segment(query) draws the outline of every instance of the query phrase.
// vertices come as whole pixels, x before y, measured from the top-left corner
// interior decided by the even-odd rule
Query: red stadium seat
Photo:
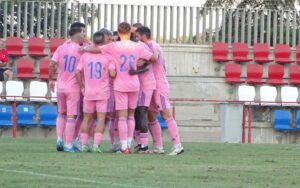
[[[225,67],[225,79],[226,83],[232,83],[230,84],[238,83],[242,83],[245,82],[240,79],[241,73],[241,66],[238,64],[226,64]]]
[[[262,65],[254,64],[247,64],[247,77],[246,82],[249,84],[263,84],[264,82],[262,81],[263,69]]]
[[[17,57],[24,56],[26,55],[22,52],[23,46],[23,40],[21,38],[15,37],[7,37],[6,42],[6,48],[8,52],[9,56],[13,57]]]
[[[233,61],[240,63],[243,62],[248,62],[253,60],[248,58],[248,54],[249,50],[247,44],[243,43],[233,43],[232,48]]]
[[[275,62],[279,64],[288,64],[293,62],[290,58],[290,53],[291,53],[289,45],[283,44],[277,44],[276,43],[274,52],[275,54]]]
[[[24,57],[19,59],[16,62],[17,71],[18,73],[17,77],[23,79],[31,79],[36,77],[33,75],[34,65],[34,61],[31,59]]]
[[[295,85],[300,85],[300,65],[291,65],[290,68],[290,72],[289,83]]]
[[[218,62],[225,62],[232,61],[226,56],[228,56],[228,52],[229,52],[227,43],[221,42],[214,42],[213,44],[212,53],[213,57],[213,61]]]
[[[300,44],[298,44],[296,48],[296,63],[300,63]]]
[[[51,62],[51,60],[46,58],[41,60],[40,61],[40,65],[39,63],[40,71],[40,79],[43,80],[48,80],[49,78],[49,66]],[[57,73],[56,73],[53,78],[55,81],[57,78]]]
[[[44,53],[45,46],[45,42],[44,39],[35,37],[31,37],[30,39],[29,37],[28,44],[28,51],[30,56],[37,57],[43,57],[48,55]]]
[[[51,38],[50,41],[50,49],[51,55],[53,55],[56,49],[65,42],[65,40],[60,38]]]
[[[274,64],[275,65],[270,65],[268,68],[268,83],[271,85],[282,85],[287,84],[283,81],[284,71],[284,67],[282,65]]]
[[[256,43],[255,45],[254,43],[253,50],[254,62],[259,63],[268,63],[272,61],[274,61],[269,59],[269,54],[270,52],[269,45],[265,43]]]

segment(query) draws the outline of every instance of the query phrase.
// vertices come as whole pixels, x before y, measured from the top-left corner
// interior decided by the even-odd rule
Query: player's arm
[[[82,47],[80,49],[81,52],[98,53],[101,53],[101,49],[100,48],[93,45],[90,46]]]
[[[109,75],[111,78],[115,78],[117,74],[116,68],[115,61],[114,59],[111,59],[111,62],[109,64]]]
[[[110,71],[109,69],[109,75],[111,78],[115,78],[117,73],[115,69],[111,69]]]
[[[148,62],[145,62],[149,64],[154,63],[159,59],[159,53],[157,50],[156,53],[155,51],[151,57]]]
[[[84,89],[84,85],[82,79],[82,77],[81,72],[78,68],[75,73],[76,79],[78,84],[79,84],[81,92],[83,93]]]
[[[5,65],[7,64],[1,61],[0,62],[0,68],[7,66]]]
[[[52,60],[49,66],[49,85],[50,91],[54,92],[54,89],[55,85],[54,81],[53,77],[54,79],[54,75],[56,72],[56,66],[54,66],[58,63],[57,62]]]
[[[142,67],[137,70],[131,69],[130,68],[129,73],[130,75],[134,75],[143,73],[148,71],[149,69],[149,65],[145,63],[141,66]],[[140,59],[139,61],[143,61],[145,60]]]

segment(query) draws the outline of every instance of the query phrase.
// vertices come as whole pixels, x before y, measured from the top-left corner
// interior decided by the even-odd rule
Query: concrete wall
[[[170,98],[185,98],[216,99],[222,100],[231,99],[237,99],[236,92],[236,87],[229,85],[224,82],[224,65],[219,64],[212,61],[210,46],[168,45],[163,45],[166,60],[168,77],[170,84]],[[220,142],[222,133],[220,118],[220,104],[214,104],[191,102],[178,102],[176,105],[176,118],[183,141],[202,142]],[[299,138],[298,133],[285,134],[274,131],[272,127],[273,111],[276,107],[253,107],[253,124],[252,139],[254,143],[283,143],[298,142]],[[54,130],[48,132],[39,128],[35,128],[28,131],[19,131],[18,137],[23,134],[29,136],[44,136],[46,135],[54,137],[55,133]],[[10,135],[10,130],[4,130],[3,135]],[[242,66],[245,74],[245,65]],[[165,132],[166,138],[168,141],[167,132]],[[295,110],[295,107],[287,109]],[[263,73],[266,77],[267,72]]]

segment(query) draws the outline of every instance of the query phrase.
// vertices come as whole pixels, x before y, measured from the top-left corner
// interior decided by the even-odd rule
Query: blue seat
[[[159,112],[158,115],[157,119],[162,129],[167,129],[167,125],[166,122],[165,122]]]
[[[21,104],[17,106],[17,122],[18,126],[22,127],[27,126],[25,127],[36,126],[37,124],[38,123],[34,120],[35,114],[35,107],[33,105]]]
[[[297,111],[296,122],[296,129],[299,130],[300,130],[300,110]]]
[[[290,112],[289,111],[281,110],[275,110],[274,113],[274,129],[280,131],[289,131],[296,130],[296,129],[291,127],[291,122],[292,116]]]
[[[12,114],[13,116],[12,106],[8,105],[0,105],[0,127],[11,127],[12,125]]]
[[[55,127],[56,125],[57,111],[57,107],[53,105],[43,105],[41,106],[40,107],[40,125],[43,127]]]

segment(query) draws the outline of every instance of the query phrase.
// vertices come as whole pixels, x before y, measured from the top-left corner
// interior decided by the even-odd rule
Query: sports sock
[[[140,144],[144,146],[148,146],[148,133],[140,133]]]
[[[97,133],[97,131],[94,135],[94,145],[99,146],[101,144],[102,138],[102,133]]]
[[[57,141],[62,141],[63,139],[63,135],[66,124],[66,116],[64,115],[59,114],[57,117],[56,122],[56,129],[57,137]]]
[[[109,135],[111,144],[115,143],[114,142],[114,118],[108,117],[107,117],[106,121],[106,125],[109,129]]]
[[[89,124],[89,136],[92,138],[94,138],[94,132],[96,125],[96,121],[93,119],[92,119]]]
[[[74,139],[75,139],[79,136],[80,126],[81,128],[82,121],[81,117],[79,117],[75,120],[75,124]]]
[[[133,116],[129,116],[127,119],[128,132],[127,133],[127,139],[128,143],[127,143],[129,148],[131,147],[132,139],[133,141],[133,136],[135,128],[135,121]]]
[[[175,121],[173,118],[174,117],[171,117],[167,119],[166,122],[168,129],[168,133],[171,140],[173,144],[174,145],[182,143],[180,142],[180,138],[176,122]]]
[[[88,144],[88,140],[89,136],[87,133],[80,133],[80,137],[82,144],[83,145],[87,145]]]
[[[127,122],[127,118],[125,117],[119,117],[118,120],[118,126],[119,136],[121,143],[121,149],[124,150],[127,148],[127,139],[128,131]]]
[[[72,145],[74,140],[75,124],[75,119],[71,119],[67,118],[65,133],[66,137],[66,145],[68,146]]]
[[[137,144],[141,144],[140,141],[140,131],[139,130],[135,130],[134,133],[134,138]]]
[[[148,124],[149,130],[152,136],[154,144],[155,148],[156,146],[157,148],[162,147],[162,135],[161,128],[157,120],[153,122],[151,122]]]

